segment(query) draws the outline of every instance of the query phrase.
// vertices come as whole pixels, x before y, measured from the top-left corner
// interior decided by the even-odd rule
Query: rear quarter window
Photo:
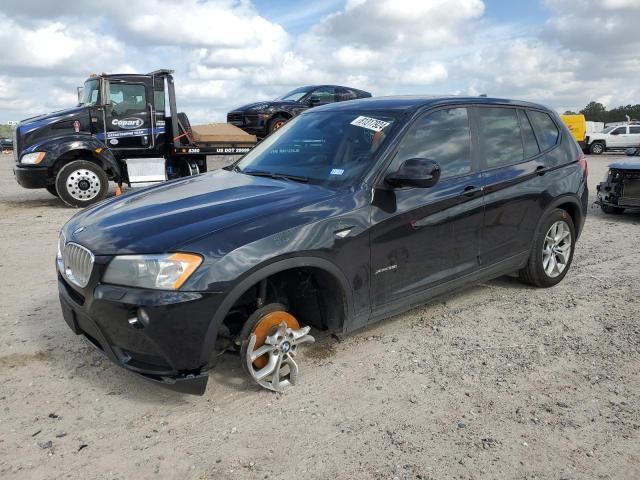
[[[538,134],[538,140],[543,150],[548,150],[558,143],[560,132],[557,126],[549,114],[543,112],[531,110],[527,112],[536,127]]]

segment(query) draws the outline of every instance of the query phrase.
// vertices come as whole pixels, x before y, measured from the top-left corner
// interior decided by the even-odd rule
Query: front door
[[[622,148],[627,146],[628,141],[627,126],[620,126],[615,129],[611,131],[609,139],[607,141],[607,147],[616,148]]]
[[[108,87],[108,103],[105,107],[106,123],[106,143],[109,148],[121,150],[126,149],[148,149],[153,147],[150,100],[150,91],[144,83],[110,80]]]
[[[387,173],[396,171],[403,161],[412,158],[426,158],[436,161],[441,167],[441,180],[431,188],[392,188],[382,185],[376,190],[372,210],[371,249],[371,277],[373,310],[384,311],[396,300],[409,296],[429,295],[429,289],[478,270],[478,252],[483,220],[483,198],[480,174],[474,166],[472,159],[469,113],[466,107],[443,108],[426,114],[414,123],[402,140]]]

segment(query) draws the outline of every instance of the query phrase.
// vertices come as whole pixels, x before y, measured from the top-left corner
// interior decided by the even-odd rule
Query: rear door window
[[[517,110],[512,108],[490,107],[477,108],[478,120],[478,138],[481,152],[487,168],[491,168],[518,163],[525,159],[522,134]]]
[[[336,101],[344,101],[356,99],[358,98],[356,94],[351,90],[345,88],[339,87],[340,88],[336,88]]]
[[[414,158],[424,158],[436,161],[441,166],[441,178],[447,178],[465,174],[472,171],[470,128],[467,108],[448,108],[430,113],[421,118],[416,122],[402,139],[394,162],[390,170],[395,172],[403,161]]]
[[[550,116],[550,115],[544,112],[531,110],[527,112],[533,123],[537,129],[539,143],[543,150],[548,150],[558,143],[560,133],[557,126]]]
[[[629,133],[632,134],[640,134],[640,126],[630,126],[629,129]]]

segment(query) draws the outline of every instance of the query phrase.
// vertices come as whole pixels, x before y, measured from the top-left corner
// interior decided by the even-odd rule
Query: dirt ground
[[[298,386],[281,395],[259,390],[244,379],[238,358],[228,355],[212,374],[204,397],[179,395],[143,381],[110,363],[67,328],[58,304],[54,259],[59,228],[74,212],[43,190],[21,190],[11,175],[11,157],[0,158],[0,333],[0,478],[78,478],[283,479],[443,479],[625,479],[640,478],[640,213],[609,217],[592,207],[570,273],[560,285],[550,290],[531,289],[510,276],[494,280],[340,339],[326,337],[300,355],[301,375]],[[591,193],[615,156],[589,157]]]

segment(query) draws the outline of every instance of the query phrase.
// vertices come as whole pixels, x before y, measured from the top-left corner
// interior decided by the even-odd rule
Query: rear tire
[[[520,279],[524,282],[539,288],[546,288],[556,285],[565,277],[572,263],[575,246],[576,233],[574,224],[570,215],[563,209],[554,209],[546,215],[534,237],[530,256],[525,267],[519,273]]]
[[[60,197],[59,196],[57,192],[56,185],[54,184],[50,185],[48,185],[45,187],[48,192],[52,195],[56,197]]]
[[[84,160],[76,160],[65,165],[60,169],[56,177],[55,187],[59,197],[69,206],[83,208],[93,204],[105,198],[108,190],[108,178],[106,172],[97,164]]]
[[[605,145],[601,142],[595,142],[590,145],[589,150],[590,153],[595,155],[599,155],[605,152]]]
[[[619,215],[623,213],[625,209],[624,208],[601,204],[600,206],[603,213],[608,214],[612,214]]]

